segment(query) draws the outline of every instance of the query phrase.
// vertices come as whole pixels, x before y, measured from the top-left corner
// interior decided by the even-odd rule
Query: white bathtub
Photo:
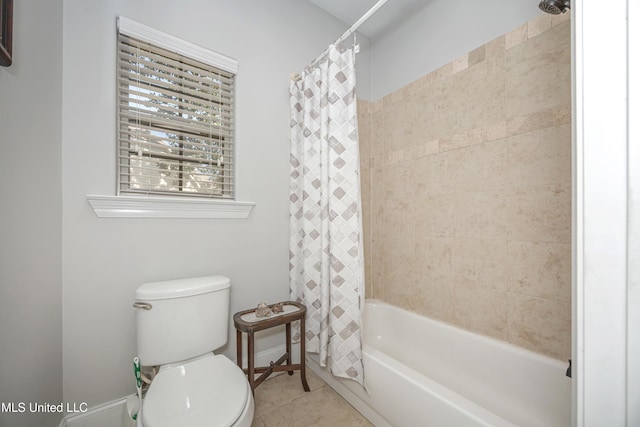
[[[455,427],[474,426],[547,426],[571,426],[571,380],[565,376],[567,364],[509,344],[450,326],[381,302],[368,300],[364,314],[364,359],[367,393],[355,382],[334,378],[318,365],[315,357],[310,357],[309,366],[376,426],[412,427],[419,426]]]

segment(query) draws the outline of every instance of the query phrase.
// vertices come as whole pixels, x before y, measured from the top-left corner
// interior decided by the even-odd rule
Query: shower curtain
[[[364,385],[361,333],[361,312],[364,301],[364,282],[357,118],[355,87],[355,61],[353,49],[331,45],[317,64],[308,67],[290,85],[291,128],[290,223],[290,298],[307,305],[306,336],[307,351],[319,354],[320,365],[328,367],[333,375],[354,380]]]

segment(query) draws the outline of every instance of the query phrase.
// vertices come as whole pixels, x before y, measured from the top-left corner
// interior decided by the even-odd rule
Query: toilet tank
[[[221,347],[226,344],[228,338],[230,279],[219,275],[142,284],[136,291],[137,342],[137,354],[142,365],[160,365],[178,362],[205,354]]]

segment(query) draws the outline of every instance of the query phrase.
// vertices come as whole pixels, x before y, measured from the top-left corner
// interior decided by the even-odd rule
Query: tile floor
[[[255,390],[255,414],[252,427],[300,427],[304,426],[331,427],[341,427],[374,426],[357,411],[353,407],[308,368],[306,376],[311,391],[305,393],[301,384],[299,371],[292,376],[285,374],[270,377]]]

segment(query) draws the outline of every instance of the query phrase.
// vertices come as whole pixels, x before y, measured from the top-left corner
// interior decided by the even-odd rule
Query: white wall
[[[37,0],[14,1],[13,64],[9,67],[0,67],[0,366],[0,403],[26,404],[25,413],[0,412],[0,426],[22,427],[49,426],[57,424],[60,414],[29,413],[27,405],[31,402],[58,404],[62,401],[61,275],[61,119],[60,109],[62,85],[62,0],[38,1]]]
[[[628,48],[629,108],[628,113],[630,118],[636,118],[629,121],[629,142],[635,140],[635,144],[629,143],[629,150],[627,158],[629,172],[628,215],[629,222],[628,229],[628,262],[627,333],[627,399],[631,404],[627,405],[627,421],[629,425],[640,425],[640,164],[637,160],[640,156],[640,123],[637,119],[640,115],[640,49],[640,31],[638,27],[640,20],[640,2],[627,2],[628,18]]]
[[[272,302],[288,298],[288,216],[289,116],[288,85],[290,72],[298,72],[346,29],[345,25],[307,2],[296,0],[239,0],[131,1],[87,2],[83,0],[65,0],[64,4],[62,145],[63,221],[63,305],[64,397],[66,401],[94,404],[112,399],[134,391],[132,360],[135,354],[135,315],[131,306],[136,288],[144,282],[219,273],[232,278],[231,312],[251,307],[262,301]],[[248,220],[97,219],[86,200],[88,194],[115,195],[115,64],[116,18],[119,14],[239,60],[237,81],[237,200],[257,202]],[[258,340],[258,350],[282,343],[277,335]],[[224,352],[235,358],[235,336],[230,324],[230,340]]]
[[[372,37],[371,44],[371,77],[370,100],[377,100],[497,37],[518,27],[541,13],[537,6],[539,0],[455,0],[426,0],[421,8],[411,11],[399,25],[393,26],[383,34]],[[384,14],[384,7],[377,13]]]

